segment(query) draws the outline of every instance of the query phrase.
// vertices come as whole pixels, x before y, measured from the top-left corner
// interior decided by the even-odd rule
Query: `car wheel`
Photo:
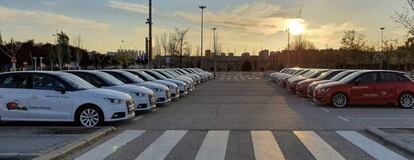
[[[95,107],[86,107],[82,109],[77,113],[76,119],[78,123],[79,124],[85,127],[89,128],[94,127],[102,123],[103,121],[103,117],[101,111]]]
[[[339,108],[343,108],[347,106],[348,104],[348,99],[346,95],[342,93],[339,93],[335,94],[332,98],[331,103],[334,107]]]
[[[412,108],[414,105],[414,97],[413,95],[409,93],[404,93],[406,94],[401,95],[399,99],[399,103],[402,108]]]

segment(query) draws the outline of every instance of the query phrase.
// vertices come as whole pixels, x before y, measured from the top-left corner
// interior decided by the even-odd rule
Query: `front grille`
[[[156,99],[154,95],[150,94],[149,97],[149,101],[151,106],[155,104],[156,103]]]
[[[128,100],[126,101],[126,105],[128,112],[128,114],[130,114],[134,112],[135,112],[135,105],[133,101],[134,100]]]
[[[167,99],[170,99],[171,97],[171,92],[168,90],[167,89],[166,94]]]

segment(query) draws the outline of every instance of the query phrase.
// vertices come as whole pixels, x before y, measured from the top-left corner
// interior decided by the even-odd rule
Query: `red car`
[[[316,78],[312,78],[299,82],[296,86],[296,94],[306,96],[308,95],[308,89],[307,89],[310,84],[314,82],[326,80],[330,79],[336,75],[345,70],[330,70],[322,74]]]
[[[332,105],[333,107],[342,108],[351,105],[362,105],[371,104],[375,105],[386,104],[396,104],[404,108],[412,108],[414,105],[414,82],[402,72],[392,71],[382,71],[366,70],[364,71],[359,71],[351,74],[339,81],[318,85],[314,91],[314,101]]]

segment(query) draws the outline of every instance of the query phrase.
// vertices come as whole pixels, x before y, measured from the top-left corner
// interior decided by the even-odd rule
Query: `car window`
[[[12,74],[14,75],[10,75],[3,77],[5,78],[0,79],[0,88],[27,88],[27,82],[28,80],[27,75],[17,74]]]
[[[91,75],[80,73],[76,73],[76,75],[85,80],[96,87],[99,87],[104,86],[103,82],[101,81],[97,78]]]
[[[32,76],[32,83],[33,89],[46,90],[54,90],[58,87],[65,87],[57,78],[49,75],[43,74],[36,74]]]
[[[381,76],[381,81],[384,82],[396,82],[400,81],[399,76],[397,74],[393,73],[382,73]]]
[[[377,82],[377,73],[366,73],[362,75],[355,79],[355,81],[359,81],[361,83],[372,83]]]

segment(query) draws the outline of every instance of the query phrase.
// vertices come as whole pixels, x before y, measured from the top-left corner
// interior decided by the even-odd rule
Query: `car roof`
[[[8,72],[0,73],[0,75],[15,74],[34,74],[32,73],[41,74],[46,74],[58,76],[69,75],[73,75],[68,73],[56,71],[17,71],[15,72]]]

